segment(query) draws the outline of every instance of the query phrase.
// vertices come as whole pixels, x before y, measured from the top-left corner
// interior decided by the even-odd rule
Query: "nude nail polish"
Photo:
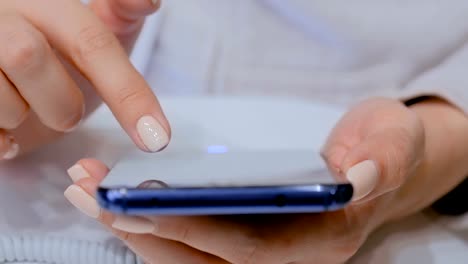
[[[144,116],[138,121],[137,126],[137,130],[141,140],[148,150],[152,152],[156,152],[159,151],[168,145],[169,141],[169,138],[165,130],[155,118],[151,116]]]
[[[351,200],[356,201],[362,199],[373,191],[377,184],[379,175],[377,167],[374,161],[368,160],[359,163],[355,165],[348,170],[346,174],[347,179],[352,183],[354,190],[353,199]]]
[[[3,159],[6,160],[11,160],[17,157],[19,153],[20,149],[19,145],[18,144],[13,142],[14,143],[11,143],[10,149],[3,155]]]
[[[70,133],[74,131],[79,127],[80,127],[84,120],[84,118],[86,114],[86,108],[84,104],[82,107],[82,110],[80,118],[78,122],[74,126],[70,128],[65,130],[64,132],[66,133]]]
[[[112,225],[113,228],[123,231],[135,234],[150,234],[155,230],[155,226],[151,221],[144,218],[139,217],[123,216],[121,215],[116,217]]]
[[[91,177],[90,176],[89,173],[85,170],[83,166],[79,164],[75,164],[75,165],[68,169],[67,172],[70,177],[74,183],[77,182],[82,179]]]
[[[87,193],[80,187],[76,185],[70,185],[64,193],[65,196],[70,202],[73,205],[83,213],[86,215],[95,219],[99,217],[101,211],[96,201],[92,196]]]

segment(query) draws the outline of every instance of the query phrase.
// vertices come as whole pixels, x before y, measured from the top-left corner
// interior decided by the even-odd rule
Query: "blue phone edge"
[[[138,215],[215,215],[238,214],[265,214],[298,213],[314,213],[337,210],[341,209],[351,201],[353,194],[353,186],[347,182],[342,184],[322,184],[251,187],[253,186],[235,187],[178,188],[162,189],[120,188],[99,188],[97,192],[97,199],[99,204],[103,209],[117,214]]]

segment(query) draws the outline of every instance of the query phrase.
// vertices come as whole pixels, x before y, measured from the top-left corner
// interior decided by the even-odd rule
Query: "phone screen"
[[[144,186],[166,188],[202,188],[225,187],[251,187],[322,184],[335,184],[339,182],[331,175],[319,154],[312,151],[302,150],[267,151],[230,151],[220,145],[203,150],[185,151],[176,151],[166,150],[160,153],[150,154],[138,151],[132,153],[117,163],[108,176],[100,185],[104,188],[138,188]]]

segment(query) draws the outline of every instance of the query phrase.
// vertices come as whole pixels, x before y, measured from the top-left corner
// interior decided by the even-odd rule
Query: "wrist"
[[[409,108],[417,114],[423,124],[425,132],[425,151],[421,162],[415,171],[402,186],[393,192],[388,194],[386,200],[384,207],[386,211],[383,221],[385,222],[401,218],[424,209],[457,186],[468,174],[468,139],[466,136],[468,133],[468,119],[462,111],[448,102],[438,98],[432,97],[427,97],[408,105]]]
[[[425,154],[423,160],[424,165],[428,173],[431,171],[439,171],[444,170],[446,172],[463,171],[468,173],[468,141],[466,136],[468,133],[468,116],[461,110],[454,105],[440,98],[434,97],[425,97],[425,99],[408,106],[412,110],[416,113],[422,122],[425,130]]]

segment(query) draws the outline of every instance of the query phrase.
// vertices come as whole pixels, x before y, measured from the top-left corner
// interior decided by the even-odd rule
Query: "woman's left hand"
[[[316,214],[307,214],[264,216],[211,216],[177,217],[140,217],[119,216],[100,210],[93,196],[99,183],[108,173],[108,168],[97,160],[82,160],[68,171],[75,183],[64,193],[75,206],[88,215],[99,220],[148,263],[233,263],[237,264],[336,263],[343,263],[353,256],[373,230],[388,219],[389,204],[394,203],[392,191],[405,184],[406,179],[419,171],[424,152],[424,128],[417,115],[411,110],[398,101],[387,99],[374,99],[361,103],[344,116],[331,135],[323,151],[323,155],[331,170],[339,177],[348,177],[355,187],[355,200],[360,200],[339,211]]]

